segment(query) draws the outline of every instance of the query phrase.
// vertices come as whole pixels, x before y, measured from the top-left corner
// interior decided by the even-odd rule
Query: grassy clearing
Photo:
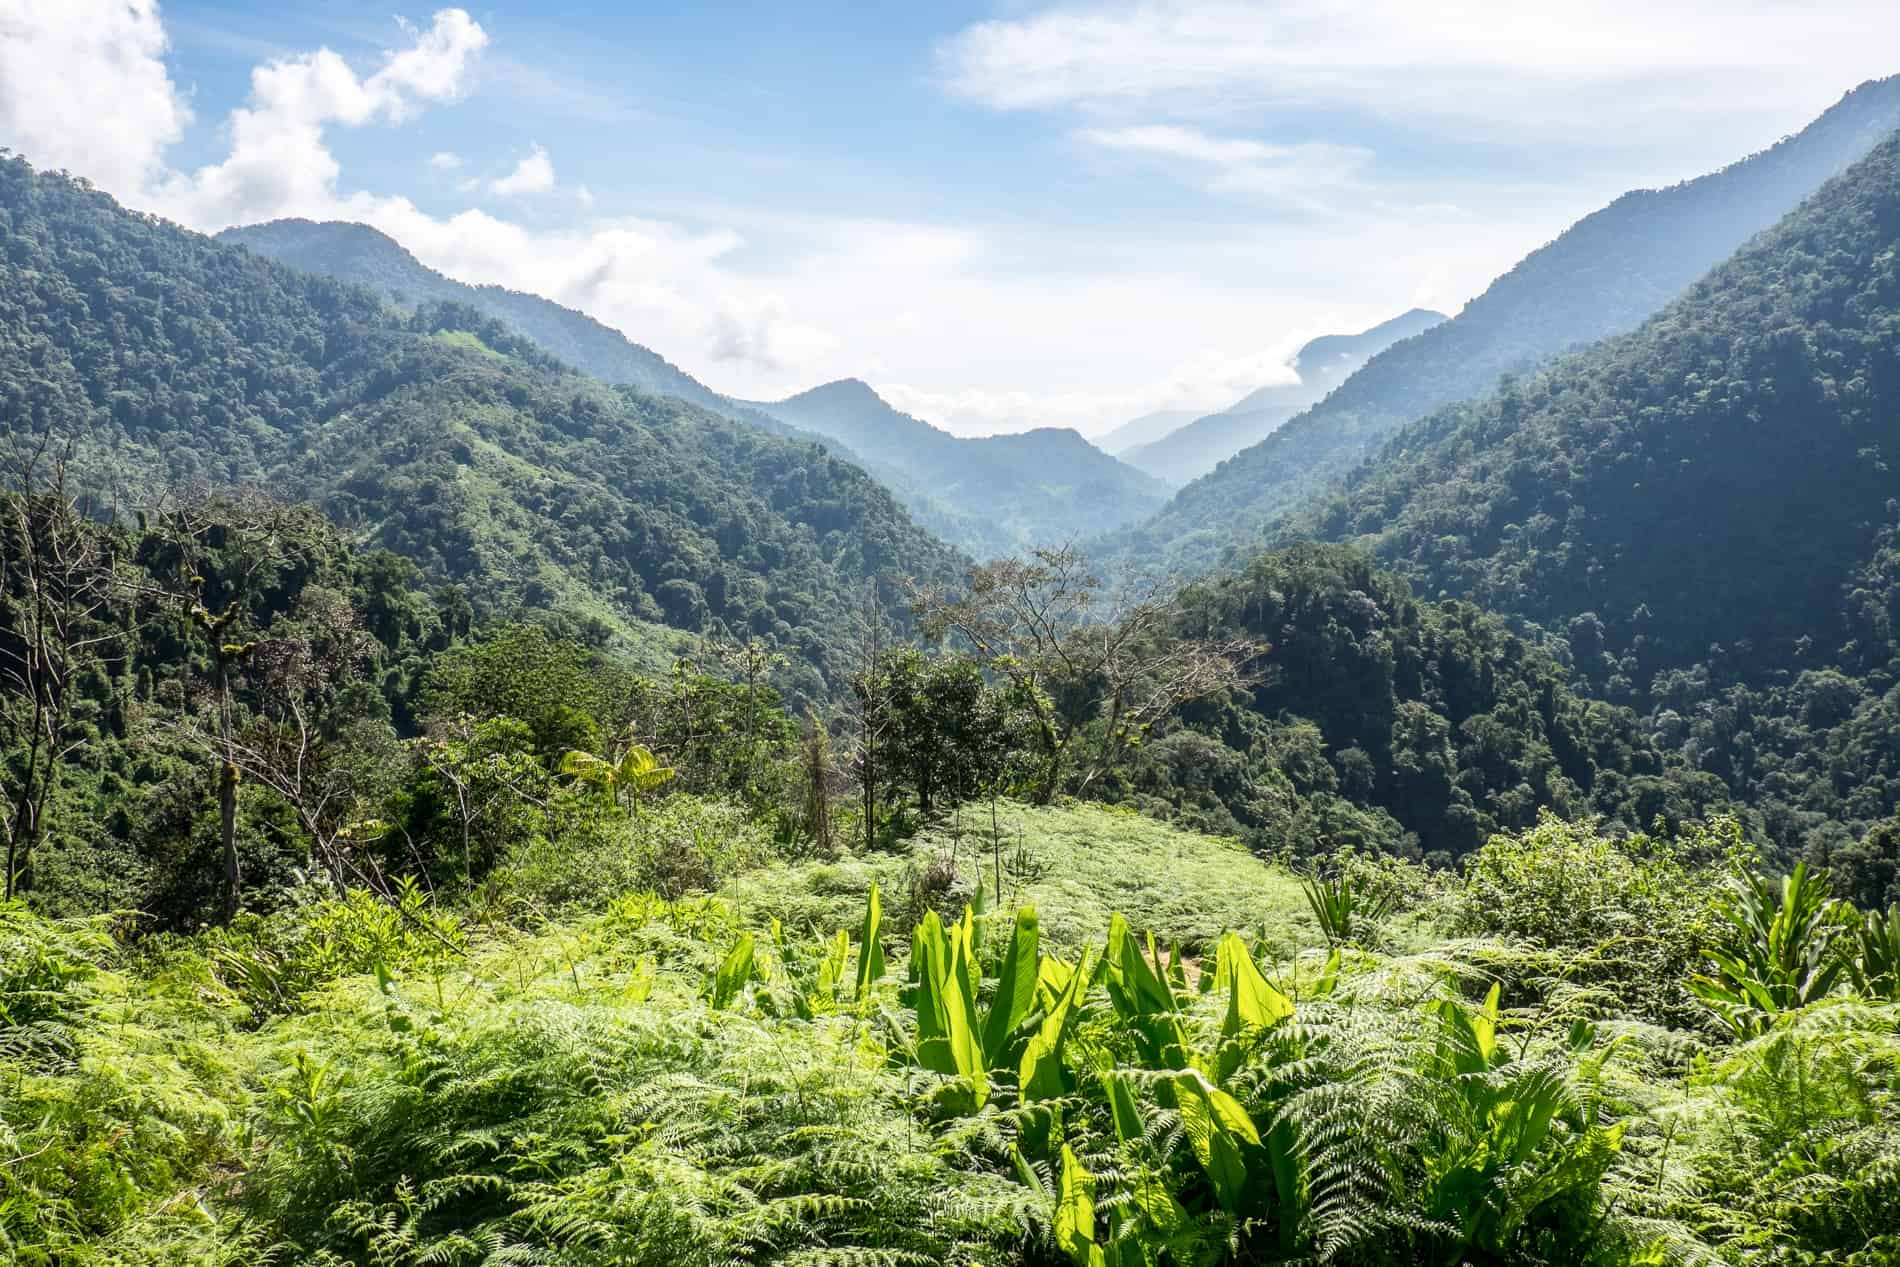
[[[1182,831],[1126,811],[1083,803],[1039,808],[1006,801],[998,805],[994,834],[987,807],[968,807],[958,821],[921,833],[901,855],[856,856],[833,863],[784,864],[742,875],[721,893],[745,919],[803,930],[844,927],[857,917],[873,879],[888,896],[894,917],[907,926],[929,908],[953,916],[982,886],[994,908],[1035,905],[1049,946],[1065,954],[1100,939],[1112,913],[1121,912],[1132,925],[1193,952],[1209,946],[1226,930],[1262,937],[1276,958],[1322,944],[1295,877],[1263,861],[1233,841]]]

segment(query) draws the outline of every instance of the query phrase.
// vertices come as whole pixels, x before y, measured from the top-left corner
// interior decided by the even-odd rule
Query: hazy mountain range
[[[1188,422],[1154,440],[1136,444],[1120,453],[1123,460],[1178,487],[1205,474],[1224,460],[1262,440],[1289,418],[1319,401],[1385,348],[1444,321],[1443,313],[1414,309],[1357,334],[1321,336],[1303,345],[1289,363],[1298,376],[1296,383],[1264,385],[1222,411]]]

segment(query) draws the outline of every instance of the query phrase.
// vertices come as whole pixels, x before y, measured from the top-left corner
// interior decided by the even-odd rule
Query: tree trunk
[[[239,771],[232,757],[233,742],[228,668],[221,649],[218,654],[220,728],[223,750],[219,781],[222,863],[222,910],[224,921],[229,924],[237,915],[241,878],[235,835]]]
[[[224,920],[227,924],[233,920],[237,912],[241,877],[235,838],[237,795],[239,780],[238,768],[228,760],[221,764],[220,785],[221,838],[222,848],[223,876],[222,910]]]

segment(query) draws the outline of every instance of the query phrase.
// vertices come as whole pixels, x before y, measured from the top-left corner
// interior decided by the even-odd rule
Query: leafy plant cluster
[[[1678,846],[1613,840],[1556,821],[1487,843],[1466,879],[1419,912],[1362,907],[1354,937],[1311,936],[1295,878],[1230,849],[1124,815],[1011,806],[1038,843],[1086,823],[1099,850],[1120,819],[1256,889],[1279,926],[1266,938],[1152,907],[1160,937],[1111,914],[1105,940],[1038,913],[1109,873],[1021,878],[1024,905],[1002,909],[980,889],[955,917],[908,917],[869,879],[844,922],[796,926],[766,914],[745,884],[675,900],[637,891],[530,929],[470,900],[448,907],[411,888],[399,912],[369,892],[324,898],[218,933],[125,942],[117,929],[0,907],[0,1243],[20,1263],[720,1263],[1228,1264],[1891,1263],[1900,1191],[1893,1120],[1900,1096],[1900,1015],[1882,942],[1900,910],[1875,919],[1834,903],[1812,872],[1770,882],[1754,874],[1720,823]],[[1628,940],[1602,903],[1680,869],[1697,887],[1646,914],[1661,945],[1586,956],[1583,942]],[[844,861],[782,866],[764,891],[836,891]],[[1684,1011],[1670,1017],[1636,987],[1668,962],[1683,962]],[[1790,964],[1846,965],[1792,995],[1775,985]],[[1368,872],[1349,864],[1319,891],[1383,892]],[[259,985],[259,965],[297,966],[294,990]],[[1607,878],[1574,870],[1590,858],[1613,866]],[[1370,949],[1424,933],[1413,950]]]
[[[1892,777],[1893,693],[1900,656],[1893,632],[1895,502],[1887,460],[1895,444],[1896,245],[1895,184],[1900,146],[1890,139],[1640,327],[1406,429],[1339,491],[1283,525],[1278,536],[1357,540],[1427,595],[1458,594],[1542,631],[1581,689],[1642,713],[1645,741],[1759,810],[1761,830],[1784,852],[1831,868],[1869,905],[1898,899],[1888,820],[1900,803]]]

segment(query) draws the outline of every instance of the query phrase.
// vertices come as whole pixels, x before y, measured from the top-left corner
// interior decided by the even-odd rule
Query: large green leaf
[[[1247,1027],[1267,1028],[1295,1014],[1293,1002],[1269,983],[1261,973],[1245,943],[1236,933],[1228,932],[1218,944],[1216,962],[1216,988],[1228,994],[1228,1006],[1222,1029],[1223,1038],[1235,1038]]]
[[[1019,1069],[1019,1089],[1024,1101],[1058,1098],[1071,1088],[1061,1058],[1065,1037],[1079,1010],[1081,999],[1086,992],[1090,979],[1089,955],[1085,949],[1081,960],[1067,976],[1067,986],[1048,1011],[1041,1025],[1026,1047]]]
[[[1011,1037],[1034,1010],[1039,971],[1039,920],[1033,906],[1024,906],[1017,913],[1014,931],[1001,967],[996,991],[984,1022],[982,1042],[986,1067],[994,1067],[1004,1058]]]
[[[722,1009],[730,1005],[753,975],[755,946],[752,934],[746,933],[739,937],[716,971],[707,992],[712,1008]]]
[[[1172,1083],[1183,1128],[1196,1156],[1207,1173],[1222,1207],[1231,1213],[1238,1211],[1246,1195],[1248,1176],[1247,1165],[1242,1152],[1243,1145],[1257,1148],[1262,1144],[1257,1128],[1243,1106],[1231,1095],[1212,1084],[1199,1070],[1189,1069],[1176,1074]]]
[[[867,899],[863,923],[860,930],[858,962],[854,996],[860,1001],[867,998],[874,984],[885,975],[885,963],[881,942],[881,904],[878,885],[873,880]]]
[[[1065,1143],[1062,1148],[1054,1229],[1057,1245],[1080,1267],[1101,1267],[1105,1262],[1102,1249],[1095,1241],[1094,1179],[1078,1162],[1071,1147]]]

